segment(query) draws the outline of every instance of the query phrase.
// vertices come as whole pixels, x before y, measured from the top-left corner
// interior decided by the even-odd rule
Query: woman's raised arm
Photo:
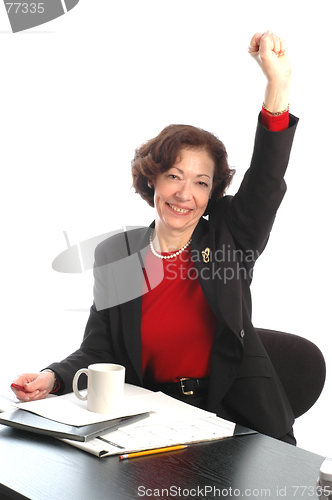
[[[287,52],[286,42],[270,31],[268,31],[262,35],[261,33],[256,33],[251,40],[249,48],[249,53],[255,57],[267,79],[267,84],[265,94],[264,103],[269,112],[278,113],[287,109],[289,102],[289,96],[291,73],[291,67]]]

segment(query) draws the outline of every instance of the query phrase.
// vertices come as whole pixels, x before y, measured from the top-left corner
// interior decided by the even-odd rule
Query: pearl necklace
[[[150,236],[150,247],[152,254],[161,259],[170,259],[175,257],[182,253],[190,244],[192,240],[192,238],[190,238],[190,239],[181,249],[174,253],[166,256],[156,252],[153,246],[153,231]]]

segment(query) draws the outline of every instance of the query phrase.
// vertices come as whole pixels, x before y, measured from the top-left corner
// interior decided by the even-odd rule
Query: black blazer
[[[289,129],[279,132],[271,132],[258,123],[252,160],[236,195],[223,197],[210,209],[209,220],[201,218],[192,236],[192,253],[195,257],[194,262],[204,295],[218,320],[213,344],[208,399],[208,409],[223,417],[277,438],[281,437],[291,430],[294,419],[292,410],[280,382],[251,322],[251,305],[250,286],[254,264],[265,247],[279,206],[286,190],[283,178],[287,165],[298,119],[291,115]],[[48,366],[60,376],[62,393],[71,391],[73,374],[80,368],[96,362],[114,362],[126,366],[126,382],[144,387],[141,362],[141,342],[140,333],[142,294],[151,286],[155,286],[161,278],[144,275],[144,253],[148,245],[151,228],[139,228],[115,235],[99,244],[95,253],[95,268],[94,301],[80,349],[61,362]],[[203,255],[207,250],[210,254],[208,259]]]

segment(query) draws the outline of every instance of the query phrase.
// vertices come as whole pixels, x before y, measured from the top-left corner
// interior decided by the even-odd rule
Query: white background
[[[1,76],[0,80],[1,196],[1,386],[8,386],[18,372],[39,370],[52,361],[60,360],[79,346],[92,300],[92,273],[74,274],[56,273],[51,266],[53,259],[67,247],[63,231],[67,231],[71,245],[126,225],[146,225],[153,220],[153,211],[131,188],[130,162],[136,147],[171,123],[188,123],[215,132],[227,146],[230,164],[238,170],[228,194],[234,194],[250,161],[257,117],[264,96],[265,80],[258,66],[247,53],[248,42],[256,31],[272,30],[287,41],[293,68],[291,112],[300,118],[287,176],[288,191],[278,214],[267,249],[257,263],[252,290],[254,307],[253,322],[258,327],[277,329],[303,336],[321,347],[327,362],[327,380],[322,396],[313,408],[296,422],[295,431],[299,446],[323,455],[332,455],[332,442],[330,430],[331,392],[331,278],[330,237],[331,190],[330,10],[328,1],[254,1],[140,1],[81,0],[77,7],[61,18],[26,32],[12,34],[4,7],[0,3],[0,46]]]

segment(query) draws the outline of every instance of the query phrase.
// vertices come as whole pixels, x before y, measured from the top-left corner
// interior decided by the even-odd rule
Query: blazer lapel
[[[219,233],[217,238],[213,229],[205,219],[201,219],[193,234],[192,245],[192,251],[194,263],[197,270],[201,286],[205,296],[211,308],[218,318],[225,321],[237,337],[242,328],[242,288],[235,251],[234,243],[225,227],[218,228]],[[219,246],[219,241],[222,242]]]
[[[125,235],[127,243],[128,256],[132,256],[134,261],[134,265],[128,277],[126,286],[137,289],[136,297],[131,300],[121,303],[120,307],[124,341],[129,357],[142,385],[143,381],[141,358],[141,323],[142,295],[148,291],[148,287],[144,273],[144,264],[145,252],[149,244],[149,237],[151,229],[146,227],[131,232],[129,227]]]

